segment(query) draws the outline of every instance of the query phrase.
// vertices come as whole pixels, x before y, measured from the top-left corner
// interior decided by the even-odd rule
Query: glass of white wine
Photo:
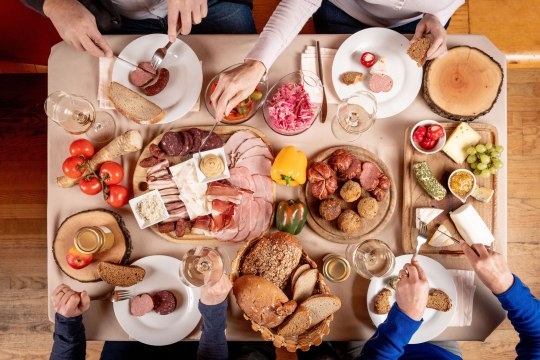
[[[45,113],[49,118],[68,132],[74,135],[86,134],[93,143],[104,143],[109,141],[115,137],[116,127],[113,117],[108,112],[102,111],[96,111],[92,103],[83,97],[67,93],[63,91],[57,91],[49,95],[44,104]]]
[[[367,279],[374,277],[386,277],[394,270],[395,264],[395,256],[387,244],[379,240],[373,239],[369,239],[361,243],[349,245],[346,250],[346,256],[355,271],[361,276]]]
[[[334,136],[341,141],[352,142],[358,139],[360,135],[370,129],[375,122],[377,109],[377,103],[374,95],[366,91],[358,91],[350,97],[343,100],[339,105],[331,126]]]
[[[199,246],[188,250],[185,254],[184,254],[180,271],[182,281],[187,285],[193,287],[199,287],[208,284],[211,286],[219,281],[225,272],[225,265],[229,263],[227,255],[225,253],[221,253],[215,248]]]

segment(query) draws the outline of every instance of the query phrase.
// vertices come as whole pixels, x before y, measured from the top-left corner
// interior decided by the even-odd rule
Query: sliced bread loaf
[[[444,292],[440,290],[436,289],[432,289],[429,294],[428,299],[427,308],[431,308],[436,310],[445,312],[451,309],[452,305],[452,302],[449,296]]]
[[[311,318],[311,323],[310,327],[315,325],[319,323],[326,318],[340,309],[341,305],[341,301],[337,296],[329,294],[318,294],[310,297],[301,304],[301,305],[309,310]]]
[[[277,334],[286,337],[297,336],[303,333],[310,328],[312,323],[311,318],[310,311],[306,308],[301,306],[297,308],[294,314],[289,317],[278,329]]]
[[[145,270],[138,266],[132,266],[120,265],[107,262],[100,262],[97,267],[98,273],[102,280],[110,284],[115,286],[128,287],[134,285],[143,280],[145,274]]]
[[[128,88],[116,82],[111,82],[108,91],[108,96],[118,111],[128,118],[140,124],[154,124],[161,120],[165,115],[164,110],[156,104],[148,100],[142,96]]]
[[[298,278],[303,272],[308,270],[310,269],[310,265],[308,264],[304,264],[299,266],[298,266],[294,272],[291,278],[290,283],[291,293],[294,289],[294,287],[296,282]]]
[[[301,303],[312,295],[317,281],[318,275],[318,269],[311,269],[307,270],[300,274],[293,288],[293,298],[297,303]]]

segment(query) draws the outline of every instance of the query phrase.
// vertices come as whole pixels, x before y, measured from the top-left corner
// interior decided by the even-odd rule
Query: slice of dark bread
[[[418,67],[423,67],[426,61],[427,53],[431,45],[431,41],[428,37],[423,37],[416,41],[411,45],[407,51],[407,53],[411,59],[417,62]]]
[[[428,299],[427,308],[435,309],[436,310],[445,312],[451,309],[452,305],[452,301],[446,293],[440,290],[436,289],[431,289]]]
[[[115,286],[126,287],[132,286],[142,281],[145,275],[145,270],[138,266],[131,266],[115,264],[107,262],[100,262],[97,267],[98,273],[102,280],[110,284]]]

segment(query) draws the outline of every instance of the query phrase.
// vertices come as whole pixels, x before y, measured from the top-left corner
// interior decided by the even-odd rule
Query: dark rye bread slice
[[[413,43],[409,48],[407,52],[411,59],[417,62],[418,67],[423,67],[426,61],[427,53],[431,45],[431,41],[428,37],[423,37]]]
[[[440,290],[436,289],[432,289],[429,294],[428,299],[427,308],[429,308],[444,312],[449,311],[452,307],[452,302],[448,295],[444,292]]]
[[[145,275],[145,270],[138,266],[133,266],[121,265],[105,262],[100,262],[97,267],[98,273],[102,280],[110,284],[115,286],[126,287],[132,286],[142,281]]]

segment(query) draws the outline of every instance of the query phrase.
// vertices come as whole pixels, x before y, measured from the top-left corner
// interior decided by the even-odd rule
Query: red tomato
[[[361,56],[361,64],[368,68],[374,65],[376,61],[377,60],[375,55],[373,53],[369,52],[364,52]]]
[[[417,142],[420,142],[424,140],[427,131],[426,128],[423,126],[418,126],[416,130],[414,131],[413,136],[413,140]]]
[[[62,169],[65,175],[71,178],[78,178],[83,175],[86,170],[85,165],[85,159],[81,157],[77,156],[73,156],[68,158],[63,162]]]
[[[119,208],[125,205],[128,201],[128,189],[121,185],[110,185],[108,188],[109,194],[106,201],[111,207]]]
[[[93,176],[88,179],[86,178],[81,179],[80,184],[80,188],[83,193],[90,195],[95,195],[101,192],[102,188],[101,182],[95,177]]]
[[[422,148],[426,150],[430,150],[434,148],[437,143],[437,140],[433,140],[426,137],[423,141],[418,144],[422,147]]]
[[[121,182],[124,176],[124,172],[122,166],[115,162],[109,161],[102,164],[100,168],[99,175],[103,182],[108,185],[113,185],[117,184]]]
[[[433,140],[437,140],[440,138],[444,135],[444,129],[439,125],[432,125],[428,127],[426,136],[430,139]]]
[[[85,157],[83,158],[90,159],[94,154],[94,148],[91,142],[85,139],[79,139],[72,142],[69,148],[70,154],[73,156],[77,156],[81,155]]]

